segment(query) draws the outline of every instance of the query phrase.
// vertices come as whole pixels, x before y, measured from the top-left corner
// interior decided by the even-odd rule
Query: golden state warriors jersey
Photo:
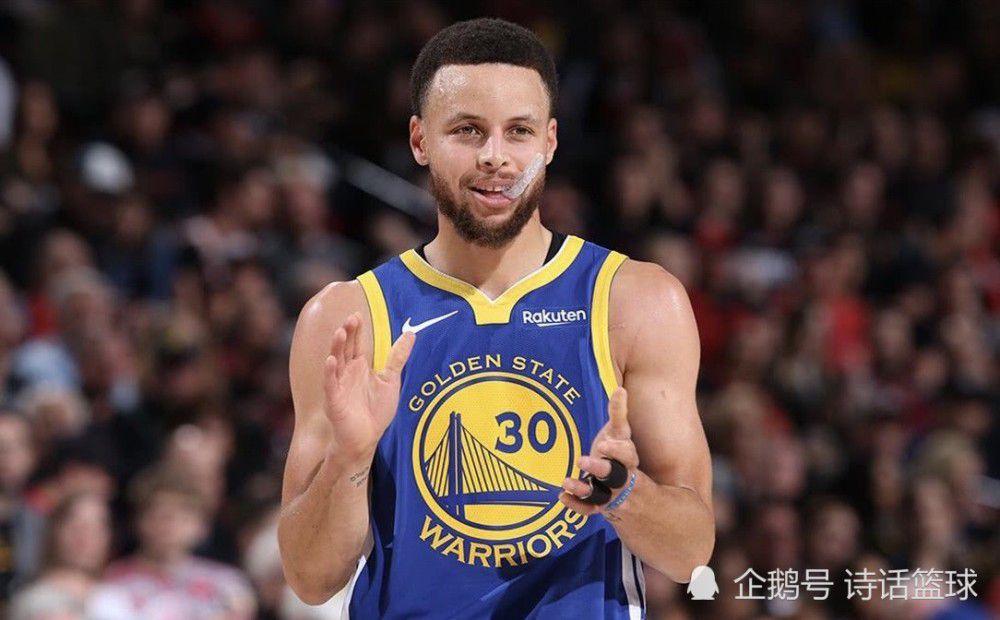
[[[641,563],[622,543],[611,525],[600,515],[587,517],[570,510],[557,500],[564,478],[580,476],[575,463],[607,421],[608,397],[617,385],[609,350],[608,303],[612,277],[626,257],[576,237],[559,235],[559,249],[542,266],[493,300],[471,285],[434,269],[415,249],[407,251],[359,277],[370,308],[375,337],[373,366],[383,368],[391,345],[404,329],[417,332],[414,348],[402,374],[400,400],[395,418],[381,439],[372,468],[371,524],[373,543],[349,586],[348,610],[351,618],[639,618],[644,616],[644,585]]]

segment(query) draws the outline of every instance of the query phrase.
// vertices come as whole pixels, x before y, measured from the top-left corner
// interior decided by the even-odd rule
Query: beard
[[[460,236],[469,243],[493,249],[501,248],[518,235],[537,209],[544,186],[545,176],[544,171],[534,180],[517,201],[514,210],[506,220],[496,225],[491,225],[475,216],[471,199],[459,201],[452,194],[446,182],[431,171],[431,191],[440,211],[452,224]]]

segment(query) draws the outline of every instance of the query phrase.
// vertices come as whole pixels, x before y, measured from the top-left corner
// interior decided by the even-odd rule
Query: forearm
[[[616,509],[604,512],[605,517],[611,522],[626,547],[646,563],[663,573],[676,582],[683,583],[689,581],[692,570],[697,566],[708,564],[714,544],[714,518],[710,510],[693,490],[677,486],[661,485],[640,471],[636,474],[636,483],[629,497]]]
[[[303,601],[312,604],[325,602],[345,585],[354,572],[357,560],[363,552],[369,529],[368,481],[369,465],[350,465],[339,463],[329,455],[320,464],[306,489],[283,508],[279,518],[278,535],[284,572],[288,583]]]

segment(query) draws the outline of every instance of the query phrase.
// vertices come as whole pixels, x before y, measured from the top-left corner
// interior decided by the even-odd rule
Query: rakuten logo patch
[[[563,325],[576,322],[587,321],[587,316],[586,311],[582,309],[576,310],[568,310],[562,309],[557,311],[549,310],[544,310],[534,311],[526,310],[522,311],[522,320],[524,324],[545,327]]]

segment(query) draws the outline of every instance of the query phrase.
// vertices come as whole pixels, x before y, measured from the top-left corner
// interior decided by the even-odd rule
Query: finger
[[[630,429],[627,418],[627,393],[624,387],[618,387],[613,393],[609,402],[609,416],[608,431],[611,436],[617,438],[626,439],[631,436]]]
[[[592,488],[589,483],[579,479],[570,478],[566,478],[563,483],[562,488],[567,492],[572,494],[577,498],[585,498],[592,494]]]
[[[591,515],[595,513],[599,510],[600,506],[590,505],[581,501],[573,495],[564,491],[559,494],[559,501],[563,503],[568,508],[580,514],[587,515]]]
[[[328,405],[335,406],[338,400],[339,396],[338,363],[338,358],[334,355],[330,355],[325,359],[324,371],[325,375],[324,384],[324,389]]]
[[[639,467],[639,459],[633,442],[629,440],[615,439],[608,438],[595,442],[590,457],[605,457],[615,459],[619,461],[629,469],[634,469]]]
[[[353,326],[354,315],[350,314],[345,320],[342,325],[345,332],[345,338],[343,354],[344,360],[345,362],[349,362],[353,357],[352,353],[354,324]]]
[[[342,345],[342,343],[338,341],[337,334],[342,327],[334,331],[331,341],[330,346],[329,355],[338,356],[340,355],[340,348]]]
[[[357,329],[355,335],[355,357],[363,357],[362,337],[363,327],[363,322],[361,312],[356,313],[357,319]]]
[[[611,472],[606,476],[597,480],[612,490],[621,488],[625,485],[628,478],[628,470],[624,464],[616,459],[606,459],[611,466]]]
[[[611,465],[606,459],[589,456],[583,456],[578,459],[577,463],[579,468],[595,476],[600,479],[606,478],[610,473],[611,469]]]
[[[337,358],[338,377],[342,374],[343,370],[346,365],[345,353],[346,343],[346,338],[347,334],[345,328],[341,325],[334,334],[333,341],[331,348],[331,354]]]
[[[388,377],[400,374],[412,350],[416,337],[415,333],[407,331],[401,334],[392,347],[389,353],[387,361],[383,372],[384,376]]]
[[[360,316],[357,312],[350,315],[345,323],[347,330],[347,343],[345,356],[348,362],[354,359],[358,356],[360,348],[359,344],[360,340],[359,334],[361,325]]]

